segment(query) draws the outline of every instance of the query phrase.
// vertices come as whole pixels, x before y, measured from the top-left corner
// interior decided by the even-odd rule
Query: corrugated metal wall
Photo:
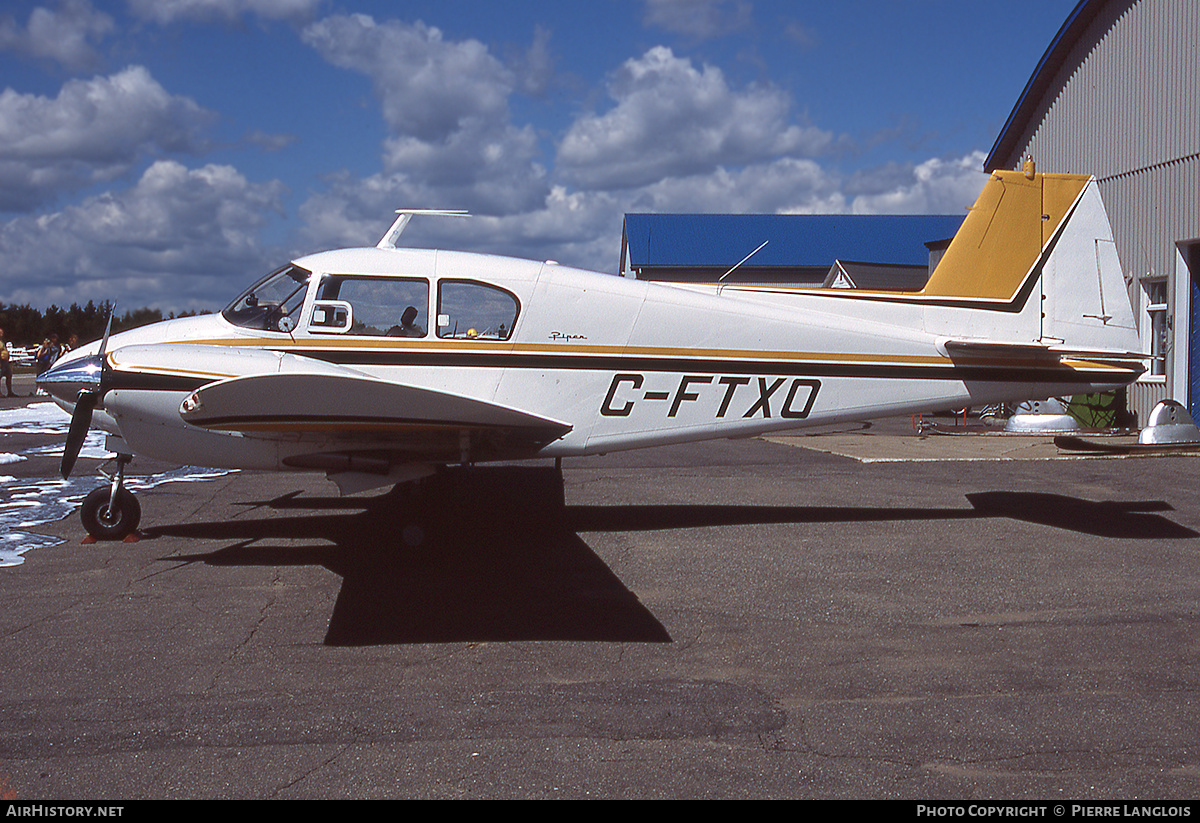
[[[1098,179],[1136,309],[1141,278],[1175,276],[1176,242],[1200,238],[1200,3],[1195,0],[1108,0],[1074,44],[1026,126],[1016,152],[997,165],[1017,169],[1026,157],[1033,157],[1039,171],[1095,174]],[[1187,367],[1185,355],[1176,362],[1168,361],[1167,382],[1146,380],[1130,389],[1130,404],[1142,422],[1155,403],[1167,395],[1176,369]],[[1176,317],[1187,314],[1187,306],[1174,306],[1174,296],[1168,311]],[[1187,340],[1174,341],[1174,349],[1185,353]]]

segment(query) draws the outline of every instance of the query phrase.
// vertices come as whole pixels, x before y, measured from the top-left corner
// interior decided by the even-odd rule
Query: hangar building
[[[1082,0],[1073,10],[1041,58],[985,162],[985,170],[1017,169],[1030,157],[1039,171],[1095,174],[1110,219],[1144,347],[1155,356],[1147,373],[1129,391],[1129,405],[1142,425],[1156,402],[1169,396],[1187,404],[1193,416],[1200,420],[1200,4],[1192,0]]]

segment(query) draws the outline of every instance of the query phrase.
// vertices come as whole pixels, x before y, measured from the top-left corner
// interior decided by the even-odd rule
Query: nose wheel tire
[[[123,488],[117,491],[115,504],[110,510],[111,487],[103,486],[92,491],[85,499],[81,507],[80,516],[84,527],[89,534],[99,540],[120,540],[137,530],[141,515],[140,505],[133,493]]]

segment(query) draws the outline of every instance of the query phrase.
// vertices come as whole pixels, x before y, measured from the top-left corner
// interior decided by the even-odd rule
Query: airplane
[[[396,240],[413,215],[446,213],[403,209],[376,247],[321,252],[293,260],[252,285],[219,314],[170,320],[104,337],[67,355],[41,376],[37,384],[73,415],[61,466],[68,476],[90,425],[103,430],[118,464],[109,484],[92,491],[80,509],[84,527],[94,538],[119,539],[137,530],[141,505],[124,486],[124,467],[135,456],[216,468],[325,472],[344,494],[417,480],[448,465],[588,455],[716,438],[742,438],[816,425],[1054,396],[1107,391],[1132,383],[1144,370],[1144,355],[1104,204],[1091,176],[1036,173],[1029,163],[1024,170],[993,172],[928,281],[920,291],[871,291],[728,283],[656,283],[571,268],[555,263],[453,251],[397,247]]]

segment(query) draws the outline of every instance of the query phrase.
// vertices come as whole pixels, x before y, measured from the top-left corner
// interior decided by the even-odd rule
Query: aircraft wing
[[[406,459],[453,460],[503,456],[527,456],[569,432],[573,426],[516,409],[447,392],[421,388],[354,374],[304,373],[272,373],[229,378],[200,387],[181,404],[180,415],[185,422],[209,430],[239,433],[243,436],[313,444],[313,454],[299,454],[284,461],[296,467],[333,469],[348,468],[343,456],[356,453],[361,460],[374,453],[381,457],[403,455]]]

